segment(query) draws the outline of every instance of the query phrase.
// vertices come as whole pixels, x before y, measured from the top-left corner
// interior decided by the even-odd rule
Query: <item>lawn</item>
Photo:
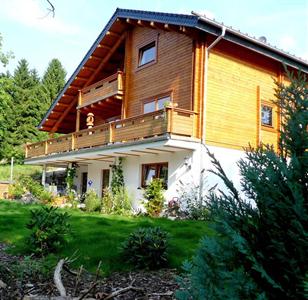
[[[40,174],[42,171],[42,167],[40,166],[19,165],[14,165],[13,170],[13,175],[14,179],[18,179],[21,175],[30,176],[35,176],[39,178]],[[10,174],[11,166],[9,165],[0,165],[0,180],[9,180],[10,178]]]
[[[211,233],[206,222],[200,221],[182,220],[176,221],[160,218],[155,219],[146,217],[130,217],[106,215],[69,210],[71,216],[72,236],[65,248],[55,255],[49,255],[46,259],[53,263],[61,257],[70,257],[77,249],[78,253],[78,259],[75,263],[76,266],[82,265],[92,271],[94,271],[99,261],[102,260],[102,269],[107,273],[114,271],[124,271],[130,268],[123,259],[119,248],[121,244],[133,230],[139,227],[159,226],[170,234],[170,240],[169,255],[170,267],[179,268],[184,260],[191,257],[201,237]],[[27,250],[26,243],[26,239],[29,234],[29,230],[25,226],[29,219],[31,209],[39,208],[34,205],[22,205],[15,202],[0,200],[0,242],[10,243],[14,247],[10,250],[14,253],[23,253]]]

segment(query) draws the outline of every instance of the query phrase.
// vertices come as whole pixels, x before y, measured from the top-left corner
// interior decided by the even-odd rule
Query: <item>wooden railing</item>
[[[30,158],[52,154],[72,151],[81,149],[107,145],[107,144],[128,142],[157,136],[168,133],[189,137],[195,137],[197,117],[195,113],[191,111],[177,108],[168,107],[163,110],[153,112],[134,117],[108,123],[88,129],[83,130],[44,141],[26,145],[26,158]]]
[[[118,71],[118,72],[104,79],[81,90],[81,97],[79,107],[82,107],[96,102],[100,100],[105,99],[112,96],[118,96],[120,99],[123,94],[124,84],[124,76],[122,71]]]

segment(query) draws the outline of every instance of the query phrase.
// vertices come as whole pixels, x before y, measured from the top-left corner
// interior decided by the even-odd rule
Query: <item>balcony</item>
[[[101,100],[113,97],[117,99],[122,99],[124,87],[124,76],[123,72],[119,71],[118,72],[104,79],[81,90],[81,97],[78,108],[82,108],[89,105],[93,104]]]
[[[197,114],[191,111],[178,108],[167,107],[163,110],[153,112],[134,117],[108,123],[88,129],[83,130],[44,141],[26,145],[26,151],[25,155],[26,159],[79,150],[80,149],[90,148],[107,145],[142,140],[153,137],[163,135],[167,133],[185,137],[196,137]]]

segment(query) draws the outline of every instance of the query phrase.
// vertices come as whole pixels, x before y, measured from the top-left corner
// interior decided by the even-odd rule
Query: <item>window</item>
[[[261,108],[261,125],[268,126],[273,126],[273,108],[270,106],[266,105],[262,105]]]
[[[155,98],[149,101],[146,101],[143,105],[143,113],[148,113],[163,109],[166,104],[171,102],[171,97],[170,95],[164,96]]]
[[[138,65],[139,67],[147,64],[156,60],[156,45],[155,41],[139,49],[139,58]]]
[[[164,184],[165,188],[167,188],[168,176],[168,163],[157,163],[153,164],[143,164],[142,167],[142,174],[141,183],[142,187],[146,187],[152,180],[154,178],[158,178],[162,179]]]

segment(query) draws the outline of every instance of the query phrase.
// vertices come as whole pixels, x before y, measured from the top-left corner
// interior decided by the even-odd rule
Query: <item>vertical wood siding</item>
[[[132,30],[131,37],[131,42],[128,38],[127,42],[130,43],[125,49],[128,50],[125,69],[126,74],[125,116],[130,117],[144,113],[142,112],[142,101],[163,93],[172,92],[173,100],[180,108],[192,110],[192,88],[193,44],[192,39],[182,34],[143,27],[136,27]],[[138,70],[138,48],[157,40],[157,62]]]
[[[241,149],[251,143],[252,146],[256,146],[258,142],[273,144],[277,147],[277,109],[275,109],[274,116],[274,130],[271,131],[265,130],[260,126],[260,101],[271,101],[274,97],[274,79],[278,79],[275,72],[260,68],[244,61],[214,50],[210,55],[209,61],[208,78],[208,86],[206,120],[206,144],[238,149]]]

